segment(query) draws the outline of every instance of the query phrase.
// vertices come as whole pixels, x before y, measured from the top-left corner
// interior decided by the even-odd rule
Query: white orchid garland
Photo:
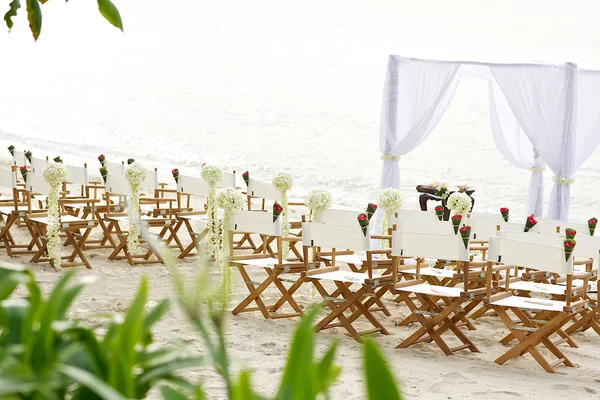
[[[61,261],[60,250],[61,242],[59,237],[60,225],[59,193],[59,189],[62,183],[68,179],[68,169],[64,164],[55,162],[48,162],[43,170],[43,179],[49,184],[51,188],[48,198],[48,219],[49,225],[47,233],[47,249],[49,258],[53,265],[56,270],[61,270]]]
[[[468,212],[472,206],[472,202],[470,197],[466,193],[462,192],[453,192],[448,198],[446,206],[450,209],[453,215],[464,214]]]
[[[279,173],[272,179],[272,185],[282,194],[282,237],[288,237],[290,233],[290,229],[287,192],[293,187],[293,179],[290,173]],[[282,242],[282,256],[283,260],[286,260],[289,252],[289,242],[286,240]]]
[[[379,207],[383,208],[384,212],[384,215],[382,223],[382,235],[388,235],[388,221],[391,215],[401,208],[402,204],[401,197],[399,191],[390,187],[379,192],[378,201],[377,203]],[[382,247],[386,242],[387,241],[382,241]]]
[[[328,190],[316,189],[310,192],[306,197],[305,201],[305,205],[309,208],[311,212],[310,217],[310,221],[313,222],[315,221],[318,213],[326,210],[330,208],[332,198]]]
[[[127,240],[127,246],[128,250],[131,254],[135,254],[139,252],[139,239],[141,231],[140,228],[140,208],[139,204],[140,196],[140,184],[145,181],[147,174],[147,169],[137,162],[133,162],[132,164],[128,165],[125,171],[125,177],[128,181],[131,191],[128,207],[128,218],[129,228]]]
[[[574,183],[575,182],[575,178],[571,177],[567,177],[559,176],[556,175],[553,177],[553,181],[558,184],[563,185],[570,185]]]
[[[229,235],[229,219],[232,213],[242,209],[244,204],[244,199],[241,193],[232,188],[228,188],[219,194],[217,200],[218,206],[224,210],[224,213],[222,223],[222,230],[221,251],[215,257],[222,270],[222,284],[226,293],[230,293],[231,281],[231,270],[229,267],[230,236]]]
[[[201,177],[206,181],[209,186],[209,194],[207,200],[207,221],[208,231],[207,236],[209,256],[217,257],[216,256],[220,246],[220,239],[218,231],[218,221],[216,213],[216,200],[217,184],[223,180],[223,173],[221,169],[215,166],[207,165],[202,168]]]

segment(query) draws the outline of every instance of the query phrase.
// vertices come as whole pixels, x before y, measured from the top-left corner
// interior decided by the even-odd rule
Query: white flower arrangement
[[[399,191],[390,187],[379,192],[378,201],[377,203],[379,207],[383,208],[384,212],[384,215],[382,223],[382,235],[387,235],[388,227],[388,221],[391,215],[401,208],[402,204],[401,197]],[[382,247],[385,243],[385,241],[382,241]]]
[[[466,193],[462,192],[453,192],[448,198],[446,206],[451,211],[453,215],[463,214],[468,212],[472,206],[472,202],[470,197]]]
[[[553,177],[553,181],[558,184],[563,185],[570,185],[574,183],[575,182],[575,178],[571,177],[567,177],[557,176],[556,175]]]
[[[288,202],[287,193],[292,187],[293,183],[293,179],[290,173],[279,173],[274,177],[272,181],[272,185],[282,194],[282,237],[288,237],[290,233],[290,229],[288,207]],[[289,242],[286,240],[282,242],[282,256],[283,260],[287,260],[287,258],[289,251]]]
[[[216,192],[217,184],[222,181],[223,173],[221,169],[215,166],[206,165],[202,167],[201,176],[206,182],[209,186],[209,194],[207,200],[207,218],[208,234],[207,232],[208,249],[209,255],[214,257],[216,256],[220,246],[220,238],[218,232],[218,223],[216,213]]]
[[[531,167],[530,170],[532,172],[543,172],[547,169],[546,168],[545,166],[533,166],[535,167]]]
[[[127,166],[124,174],[130,186],[131,191],[128,208],[128,218],[129,228],[127,240],[127,245],[128,251],[132,254],[137,254],[140,250],[139,246],[140,228],[140,208],[139,204],[140,196],[140,186],[142,182],[144,182],[147,176],[147,169],[143,167],[140,163],[134,162]]]
[[[305,201],[305,205],[310,209],[311,213],[310,221],[316,221],[317,213],[324,211],[330,208],[332,199],[330,194],[327,190],[315,189],[310,192],[306,197]]]
[[[68,170],[64,164],[55,162],[48,162],[43,170],[43,179],[49,184],[51,188],[48,198],[48,219],[49,225],[47,233],[47,249],[49,258],[56,270],[61,270],[61,258],[60,253],[61,241],[59,237],[60,225],[59,191],[60,185],[68,179]]]
[[[398,161],[400,160],[400,156],[396,156],[389,154],[381,154],[380,159],[384,161]]]
[[[221,250],[220,255],[216,255],[217,263],[221,265],[221,269],[223,282],[222,286],[223,286],[228,294],[230,290],[231,272],[229,265],[230,238],[229,235],[229,218],[233,212],[243,209],[244,199],[241,193],[232,188],[227,188],[219,194],[217,200],[218,206],[224,210],[224,213],[222,223],[222,229]]]

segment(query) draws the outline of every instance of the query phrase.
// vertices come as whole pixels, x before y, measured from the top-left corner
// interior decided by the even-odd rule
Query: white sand
[[[474,322],[478,330],[466,333],[483,352],[477,354],[463,351],[447,358],[434,344],[420,344],[407,349],[393,349],[397,344],[415,330],[417,326],[395,327],[394,322],[409,314],[406,307],[391,302],[391,297],[384,297],[393,315],[388,318],[376,313],[392,335],[376,337],[387,355],[407,399],[529,398],[559,398],[572,399],[595,398],[600,390],[600,337],[591,331],[574,335],[581,348],[573,349],[561,344],[562,349],[579,368],[558,367],[558,374],[548,374],[528,355],[499,366],[492,361],[507,349],[497,342],[508,331],[496,317],[485,317]],[[87,251],[94,270],[80,270],[78,277],[93,275],[98,277],[98,281],[86,288],[71,309],[71,317],[91,321],[97,313],[124,313],[143,275],[148,277],[150,285],[150,300],[157,301],[172,294],[169,272],[161,265],[130,267],[124,261],[114,262],[106,260],[107,250]],[[254,386],[267,395],[274,391],[281,373],[291,336],[297,320],[265,320],[257,313],[247,313],[240,316],[229,316],[227,340],[235,368],[246,367],[252,369]],[[333,399],[364,399],[363,378],[361,372],[361,346],[337,328],[317,335],[318,341],[317,352],[322,353],[331,340],[338,339],[340,343],[336,361],[344,370],[331,394]],[[157,337],[160,344],[175,340],[184,342],[194,351],[203,352],[203,344],[199,336],[178,311],[173,311],[161,322]],[[209,369],[185,372],[189,379],[202,381],[204,387],[214,398],[223,398],[223,386],[216,374]],[[29,266],[45,289],[49,290],[60,275],[44,263]],[[233,271],[234,281],[231,308],[246,296],[246,290],[237,272]],[[311,286],[305,285],[296,297],[300,304],[308,306],[317,302],[318,298],[312,296]],[[180,263],[183,276],[193,277],[196,269],[192,258]],[[13,262],[27,263],[29,258],[25,256],[14,257]],[[25,237],[23,228],[17,230],[18,236]],[[3,254],[2,261],[9,259]],[[158,398],[154,393],[150,398]]]

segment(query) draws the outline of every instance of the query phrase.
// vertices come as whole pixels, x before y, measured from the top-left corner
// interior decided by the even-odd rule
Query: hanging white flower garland
[[[60,252],[61,242],[59,237],[60,225],[60,210],[58,201],[59,197],[59,189],[62,183],[68,179],[68,169],[64,164],[55,162],[48,162],[43,170],[43,179],[49,184],[51,188],[48,198],[48,219],[49,225],[47,233],[47,249],[49,258],[53,265],[56,270],[61,270],[61,259]]]
[[[563,185],[570,185],[574,183],[575,182],[575,178],[571,177],[556,176],[556,174],[553,178],[553,181],[558,184]]]
[[[218,206],[224,210],[222,225],[221,251],[216,253],[215,256],[217,264],[221,266],[222,278],[222,283],[225,293],[229,293],[231,285],[231,270],[229,267],[230,236],[229,235],[229,219],[232,213],[242,209],[244,204],[244,199],[241,193],[232,188],[228,188],[220,193],[217,199]]]
[[[315,189],[310,192],[306,197],[305,201],[305,205],[310,209],[310,221],[312,222],[316,221],[317,214],[330,208],[332,199],[329,191],[320,189]]]
[[[390,187],[379,192],[378,201],[377,203],[379,207],[383,208],[384,214],[382,224],[382,235],[388,235],[388,221],[392,214],[401,208],[402,204],[401,197],[399,191]],[[387,241],[382,241],[382,246],[384,246]]]
[[[462,192],[453,192],[448,198],[446,205],[448,209],[452,212],[452,215],[459,215],[459,214],[463,215],[469,211],[472,205],[471,199],[466,193]]]
[[[290,173],[279,173],[272,179],[272,185],[282,194],[282,237],[289,237],[290,229],[287,192],[293,187],[293,179]],[[282,254],[283,260],[286,260],[289,252],[289,243],[287,240],[282,242]]]
[[[221,169],[215,166],[206,165],[202,168],[201,177],[206,181],[209,186],[209,194],[207,200],[207,223],[208,229],[207,238],[209,255],[215,257],[216,257],[220,246],[220,239],[218,229],[218,219],[216,213],[216,194],[217,184],[223,180],[223,173]]]
[[[140,228],[140,208],[139,204],[140,196],[140,184],[145,181],[147,174],[147,169],[137,162],[133,162],[132,164],[128,165],[125,171],[125,177],[129,183],[131,191],[128,208],[128,216],[129,230],[127,240],[127,246],[130,253],[135,254],[139,252],[139,239],[141,231]]]

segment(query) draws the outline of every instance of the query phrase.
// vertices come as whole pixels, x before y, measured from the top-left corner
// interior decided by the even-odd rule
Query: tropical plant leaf
[[[388,400],[401,400],[402,398],[398,390],[396,381],[391,372],[386,361],[375,343],[369,339],[365,339],[363,347],[364,371],[366,380],[368,399],[373,400],[385,399]]]
[[[240,374],[237,384],[233,387],[232,400],[258,400],[252,389],[250,381],[250,376],[249,371],[243,370]]]
[[[118,28],[123,32],[123,25],[120,14],[116,6],[109,0],[98,0],[98,7],[100,12],[105,19],[114,26]]]
[[[29,26],[35,40],[37,40],[41,32],[42,26],[42,15],[40,7],[38,0],[26,0],[26,7],[28,16]]]
[[[161,365],[155,368],[153,368],[145,372],[139,377],[138,382],[139,384],[143,384],[150,383],[155,380],[164,378],[169,376],[178,370],[183,369],[189,368],[198,367],[203,365],[202,359],[198,357],[185,357]]]
[[[20,1],[18,0],[14,0],[9,4],[10,8],[9,11],[4,15],[4,19],[8,28],[12,30],[13,24],[12,17],[14,17],[17,15],[17,11],[21,6]]]
[[[166,400],[189,400],[188,394],[184,394],[181,392],[175,389],[164,385],[160,387],[160,391],[162,395],[162,397]]]
[[[105,400],[126,400],[127,398],[123,396],[104,382],[92,374],[88,372],[72,366],[64,365],[59,365],[58,370],[62,373],[80,384],[89,388],[100,397]]]
[[[332,364],[337,350],[338,343],[336,340],[329,348],[327,352],[320,362],[316,366],[317,372],[317,376],[319,387],[319,392],[323,393],[327,391],[332,384],[336,381],[339,376],[341,372],[341,368]]]

